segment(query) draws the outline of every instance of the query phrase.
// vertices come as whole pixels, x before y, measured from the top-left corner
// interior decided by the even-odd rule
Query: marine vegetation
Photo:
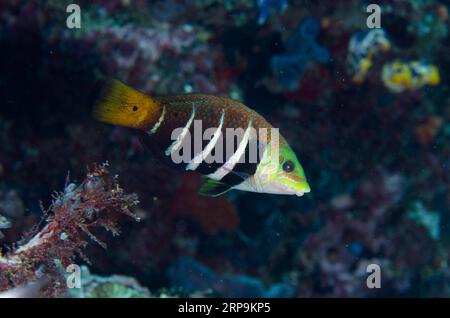
[[[144,143],[148,144],[152,142],[153,148],[162,156],[169,157],[171,163],[181,165],[187,170],[197,171],[206,176],[207,180],[199,191],[200,195],[219,196],[233,189],[265,193],[302,195],[310,191],[303,169],[293,151],[282,136],[261,116],[238,101],[202,94],[193,94],[156,98],[148,96],[116,80],[111,80],[106,83],[102,96],[95,106],[94,115],[97,119],[104,122],[137,129],[146,134]],[[204,137],[209,129],[209,134],[205,143]]]
[[[81,29],[67,27],[67,1],[53,0],[0,0],[0,232],[0,296],[85,297],[450,297],[450,36],[449,1],[380,1],[381,28],[368,28],[367,1],[260,0],[141,0],[75,1],[81,8]],[[165,151],[176,141],[162,132],[181,127],[181,133],[191,119],[202,119],[203,129],[212,128],[199,149],[206,150],[219,126],[245,129],[263,123],[266,128],[279,128],[284,158],[274,158],[278,172],[299,168],[295,180],[287,176],[280,183],[301,196],[228,189],[254,176],[261,162],[222,171],[232,181],[224,185],[205,180],[205,175],[216,173],[193,159],[175,165]],[[381,270],[381,288],[367,288],[367,269],[375,263]],[[81,269],[81,286],[67,289],[66,283],[73,277],[68,265]],[[140,96],[141,103],[117,104]],[[106,103],[95,104],[102,92]],[[108,161],[110,166],[90,164]],[[113,77],[113,84],[101,89]]]

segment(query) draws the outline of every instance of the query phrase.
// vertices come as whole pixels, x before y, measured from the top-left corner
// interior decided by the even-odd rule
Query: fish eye
[[[291,161],[286,161],[283,165],[282,167],[284,172],[287,172],[288,173],[293,171],[294,169],[294,163]]]
[[[133,109],[134,113],[135,112],[138,110],[138,106],[134,105],[132,109]]]

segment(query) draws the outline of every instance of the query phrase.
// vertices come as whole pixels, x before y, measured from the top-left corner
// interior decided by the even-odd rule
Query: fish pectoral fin
[[[205,182],[200,188],[198,192],[200,195],[207,196],[216,197],[221,195],[227,192],[232,189],[232,187],[226,184],[219,181],[213,179],[207,178]]]

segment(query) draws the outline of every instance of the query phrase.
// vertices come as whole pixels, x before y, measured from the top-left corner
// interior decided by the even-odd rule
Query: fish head
[[[284,194],[301,196],[305,193],[310,192],[310,187],[306,179],[304,171],[294,151],[287,145],[280,145],[278,154],[271,154],[271,151],[266,151],[255,174],[255,179],[259,192],[278,194]]]

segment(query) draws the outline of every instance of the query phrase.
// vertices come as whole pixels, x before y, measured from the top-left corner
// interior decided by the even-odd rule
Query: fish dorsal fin
[[[227,192],[232,189],[232,187],[226,184],[216,180],[208,178],[207,177],[205,183],[201,186],[198,192],[201,195],[215,197],[219,196]]]

